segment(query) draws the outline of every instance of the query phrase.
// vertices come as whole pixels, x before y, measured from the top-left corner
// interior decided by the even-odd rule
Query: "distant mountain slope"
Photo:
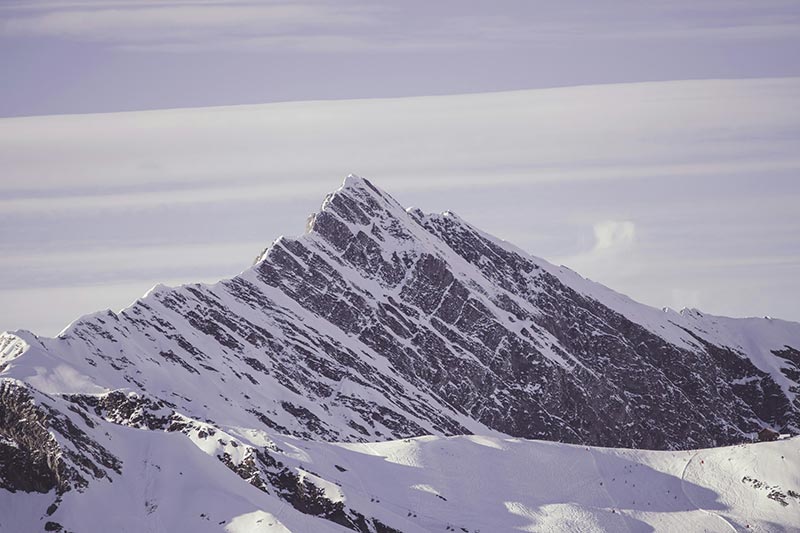
[[[101,312],[81,318],[52,340],[24,331],[0,335],[0,486],[10,490],[89,494],[103,480],[129,479],[142,468],[141,446],[170,449],[153,454],[179,455],[181,433],[246,481],[299,510],[360,531],[384,531],[379,515],[340,505],[306,483],[307,476],[289,465],[304,453],[300,444],[276,444],[282,434],[317,441],[364,442],[414,437],[477,434],[501,439],[509,436],[589,445],[675,450],[748,442],[763,425],[794,434],[800,426],[800,324],[768,319],[732,319],[650,308],[482,233],[452,213],[430,214],[405,209],[368,181],[351,175],[308,221],[308,233],[296,239],[279,238],[241,275],[212,285],[158,286],[121,313]],[[155,483],[160,474],[150,473],[137,483]],[[196,468],[220,470],[196,458]],[[130,429],[157,431],[157,438]]]

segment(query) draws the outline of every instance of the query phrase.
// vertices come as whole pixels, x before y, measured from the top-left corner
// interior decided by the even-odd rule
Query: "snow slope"
[[[324,443],[248,432],[239,443],[268,439],[276,457],[335,502],[377,519],[385,526],[406,532],[447,531],[487,532],[524,531],[790,531],[800,528],[800,441],[796,438],[776,442],[687,451],[652,451],[611,449],[486,436],[426,437],[376,443]],[[67,491],[53,514],[46,515],[54,494],[7,494],[0,498],[0,528],[4,531],[31,531],[49,522],[83,533],[159,531],[296,532],[347,531],[345,527],[319,517],[301,513],[275,495],[259,491],[213,458],[214,450],[180,434],[136,429],[105,423],[108,448],[130,466],[123,475],[93,482],[85,492]]]

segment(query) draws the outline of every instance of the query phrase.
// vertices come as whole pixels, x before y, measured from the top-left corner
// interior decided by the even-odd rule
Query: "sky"
[[[800,2],[435,2],[250,2],[46,1],[0,2],[0,202],[0,330],[24,328],[52,336],[80,315],[104,308],[121,309],[157,283],[210,282],[239,273],[277,236],[302,234],[306,218],[349,172],[367,177],[402,203],[430,211],[453,210],[476,226],[652,306],[693,307],[730,316],[772,316],[800,321],[800,214],[800,59]]]
[[[800,76],[800,3],[795,0],[570,0],[432,1],[341,0],[329,1],[111,0],[1,0],[0,13],[0,116],[114,111],[324,99],[435,95],[606,83],[691,79]]]

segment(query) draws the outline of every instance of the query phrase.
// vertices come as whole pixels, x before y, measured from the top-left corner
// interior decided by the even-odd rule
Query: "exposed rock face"
[[[54,401],[41,394],[39,399],[34,399],[34,393],[23,384],[10,380],[3,380],[0,384],[0,481],[2,488],[12,491],[37,492],[45,493],[55,489],[57,495],[73,489],[83,490],[92,478],[98,479],[107,478],[110,473],[121,473],[121,462],[93,439],[54,405]]]
[[[279,238],[242,275],[211,285],[159,286],[121,313],[103,312],[81,318],[56,339],[41,339],[25,331],[0,337],[0,475],[3,488],[28,491],[68,490],[85,486],[88,479],[119,473],[122,465],[87,434],[101,421],[152,431],[180,432],[212,439],[219,428],[235,426],[322,440],[363,441],[437,434],[493,433],[594,445],[670,449],[706,447],[750,440],[763,425],[794,433],[799,428],[800,325],[773,320],[741,321],[706,316],[696,311],[663,312],[648,308],[478,231],[452,213],[430,214],[405,209],[366,180],[350,176],[309,220],[307,233],[297,239]],[[282,496],[289,501],[330,514],[337,523],[360,523],[356,512],[309,499],[303,480],[280,480],[280,466],[265,459],[267,451],[257,448],[244,457],[221,450],[217,458],[262,491],[281,483],[294,488]],[[68,415],[32,401],[31,390],[45,398],[56,398]],[[64,448],[45,428],[51,428],[74,444]]]

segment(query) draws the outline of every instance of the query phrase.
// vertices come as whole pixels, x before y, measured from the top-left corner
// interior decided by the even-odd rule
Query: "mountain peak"
[[[365,187],[368,180],[354,173],[350,173],[345,177],[341,186],[342,189],[353,188],[361,188]]]
[[[352,173],[346,176],[343,181],[341,186],[331,194],[342,193],[351,193],[367,195],[375,197],[384,198],[389,197],[389,195],[374,185],[367,179]]]
[[[371,200],[377,200],[384,202],[391,197],[376,187],[367,179],[351,173],[345,177],[340,187],[327,195],[321,206],[321,211],[330,210],[337,198],[345,197],[359,204],[370,203]],[[336,210],[335,204],[332,209]]]
[[[409,224],[411,220],[403,207],[392,197],[372,184],[369,180],[350,173],[339,188],[327,195],[321,206],[319,213],[312,214],[307,223],[307,233],[316,233],[328,240],[337,242],[337,248],[348,244],[347,240],[361,231],[375,232],[392,227],[401,232],[400,228]]]

